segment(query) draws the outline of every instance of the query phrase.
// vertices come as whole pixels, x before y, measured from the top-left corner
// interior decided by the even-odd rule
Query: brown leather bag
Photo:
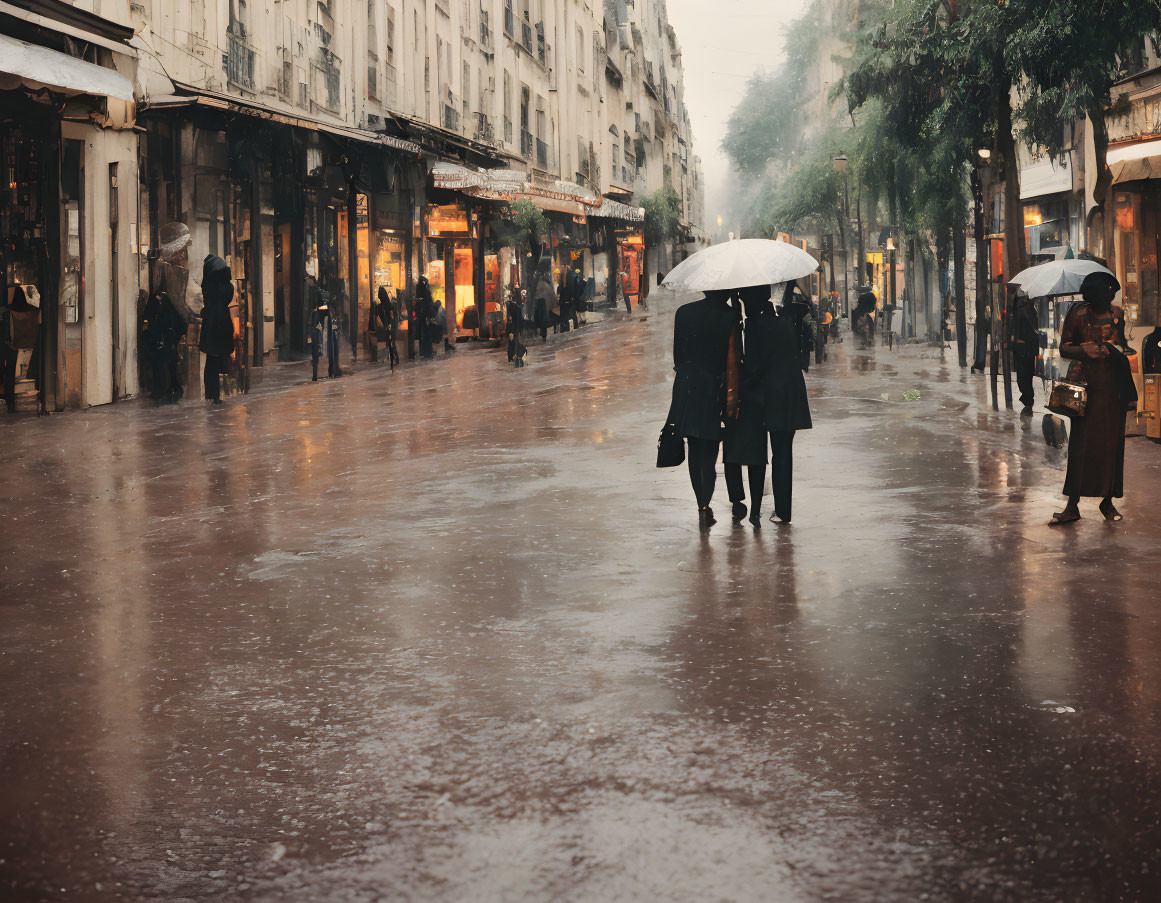
[[[1052,389],[1047,406],[1048,410],[1062,417],[1083,418],[1087,407],[1087,386],[1078,382],[1061,381],[1056,383]]]

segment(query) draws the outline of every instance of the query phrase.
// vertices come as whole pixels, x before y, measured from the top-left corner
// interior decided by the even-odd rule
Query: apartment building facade
[[[211,252],[230,262],[239,298],[240,353],[250,367],[306,356],[314,286],[331,296],[352,355],[363,353],[373,295],[383,286],[407,308],[418,276],[426,275],[444,302],[451,334],[493,335],[505,288],[527,277],[501,229],[516,199],[527,198],[543,210],[553,226],[546,244],[556,272],[581,267],[594,295],[644,279],[639,196],[667,185],[679,194],[688,234],[700,226],[702,182],[682,95],[680,48],[660,0],[298,0],[19,0],[0,13],[0,34],[121,79],[110,89],[97,71],[89,86],[38,81],[35,72],[7,73],[0,85],[6,140],[18,131],[29,107],[48,125],[20,147],[53,150],[55,173],[65,147],[68,166],[84,174],[91,197],[66,208],[74,177],[43,204],[5,202],[0,227],[22,235],[38,228],[20,221],[21,211],[61,208],[38,227],[54,247],[24,241],[26,263],[5,256],[5,284],[38,282],[45,315],[54,328],[48,409],[104,403],[141,392],[150,379],[137,348],[141,306],[168,273],[172,293],[174,267],[160,259],[166,236],[188,230],[183,305],[194,315],[200,307],[200,261]],[[185,349],[188,388],[197,386],[197,317],[193,315]],[[92,273],[63,273],[70,243]],[[69,98],[72,121],[53,125],[52,101]],[[84,304],[76,303],[72,284],[84,286]]]

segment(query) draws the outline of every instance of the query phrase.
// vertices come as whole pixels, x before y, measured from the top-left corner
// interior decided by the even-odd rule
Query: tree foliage
[[[645,197],[639,202],[645,211],[644,234],[645,244],[649,247],[658,247],[678,237],[681,215],[681,199],[673,188],[667,186]]]

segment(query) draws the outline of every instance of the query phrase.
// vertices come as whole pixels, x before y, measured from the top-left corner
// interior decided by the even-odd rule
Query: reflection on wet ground
[[[0,683],[0,886],[5,900],[753,899],[770,900],[1154,900],[1159,889],[1158,653],[1161,558],[1147,510],[1161,483],[1155,448],[1129,441],[1127,520],[1115,528],[1089,516],[1072,532],[1043,526],[1057,501],[1064,460],[1012,413],[991,411],[985,378],[961,375],[953,355],[922,347],[856,353],[848,340],[808,375],[817,428],[798,437],[795,524],[699,533],[684,471],[654,469],[656,433],[668,404],[670,303],[662,312],[533,349],[526,370],[506,371],[502,354],[481,351],[390,374],[382,369],[231,401],[217,409],[121,407],[6,428],[3,439]]]

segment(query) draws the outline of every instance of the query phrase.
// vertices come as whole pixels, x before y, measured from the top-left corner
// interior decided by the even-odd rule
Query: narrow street
[[[135,402],[4,425],[0,445],[0,898],[15,903],[50,900],[281,901],[465,900],[1072,901],[1155,900],[1161,893],[1161,558],[1157,552],[1161,454],[1143,437],[1128,440],[1123,524],[1105,524],[1090,504],[1074,529],[1045,526],[1060,500],[1065,455],[1044,446],[1039,421],[991,409],[985,377],[960,371],[953,351],[919,345],[857,353],[849,338],[807,376],[816,428],[797,437],[794,525],[732,528],[722,479],[714,502],[720,523],[701,535],[685,470],[656,470],[654,445],[669,401],[672,300],[656,296],[650,316],[604,323],[532,349],[525,370],[508,370],[502,350],[464,349],[449,360],[261,391],[214,408],[195,402],[157,409]]]

